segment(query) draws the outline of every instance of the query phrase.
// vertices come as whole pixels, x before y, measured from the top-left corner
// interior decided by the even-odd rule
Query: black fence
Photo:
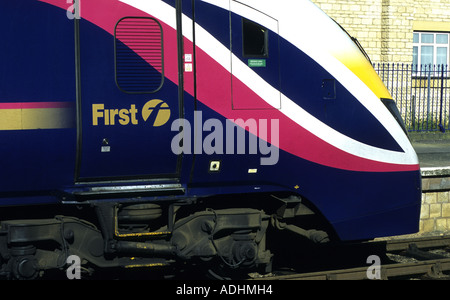
[[[374,64],[375,69],[387,87],[396,103],[405,123],[408,131],[440,131],[444,132],[450,129],[450,75],[448,65],[419,65],[386,63],[384,64]]]

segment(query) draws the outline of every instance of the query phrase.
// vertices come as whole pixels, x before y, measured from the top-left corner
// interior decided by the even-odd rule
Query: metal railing
[[[380,63],[373,66],[390,92],[398,107],[408,131],[443,131],[450,130],[450,74],[448,65],[418,65],[391,63]]]

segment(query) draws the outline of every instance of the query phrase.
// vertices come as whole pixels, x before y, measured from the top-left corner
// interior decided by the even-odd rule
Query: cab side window
[[[260,25],[247,19],[243,18],[243,53],[244,57],[249,58],[249,57],[256,58],[266,58],[269,56],[268,41],[268,29],[267,29]]]

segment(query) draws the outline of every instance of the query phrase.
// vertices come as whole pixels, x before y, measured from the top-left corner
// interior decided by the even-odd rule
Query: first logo
[[[156,99],[150,101],[145,104],[142,110],[142,117],[145,122],[149,121],[149,119],[153,122],[153,127],[159,127],[165,125],[169,121],[171,114],[170,108],[169,108],[168,104],[161,100]],[[151,116],[154,118],[150,118]]]
[[[123,125],[138,125],[140,121],[139,115],[139,110],[137,109],[135,104],[131,104],[130,108],[112,109],[105,108],[105,104],[92,104],[92,124],[95,126],[101,125],[110,126],[118,124]],[[152,124],[153,127],[159,127],[164,125],[170,120],[171,112],[168,104],[163,101],[158,99],[153,99],[144,104],[141,112],[142,120],[145,122]]]

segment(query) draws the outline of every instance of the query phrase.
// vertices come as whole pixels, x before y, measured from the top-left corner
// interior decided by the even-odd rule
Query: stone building
[[[410,0],[311,0],[345,28],[353,36],[357,38],[368,53],[374,63],[384,63],[449,64],[450,20],[450,0],[424,0],[418,1]]]

